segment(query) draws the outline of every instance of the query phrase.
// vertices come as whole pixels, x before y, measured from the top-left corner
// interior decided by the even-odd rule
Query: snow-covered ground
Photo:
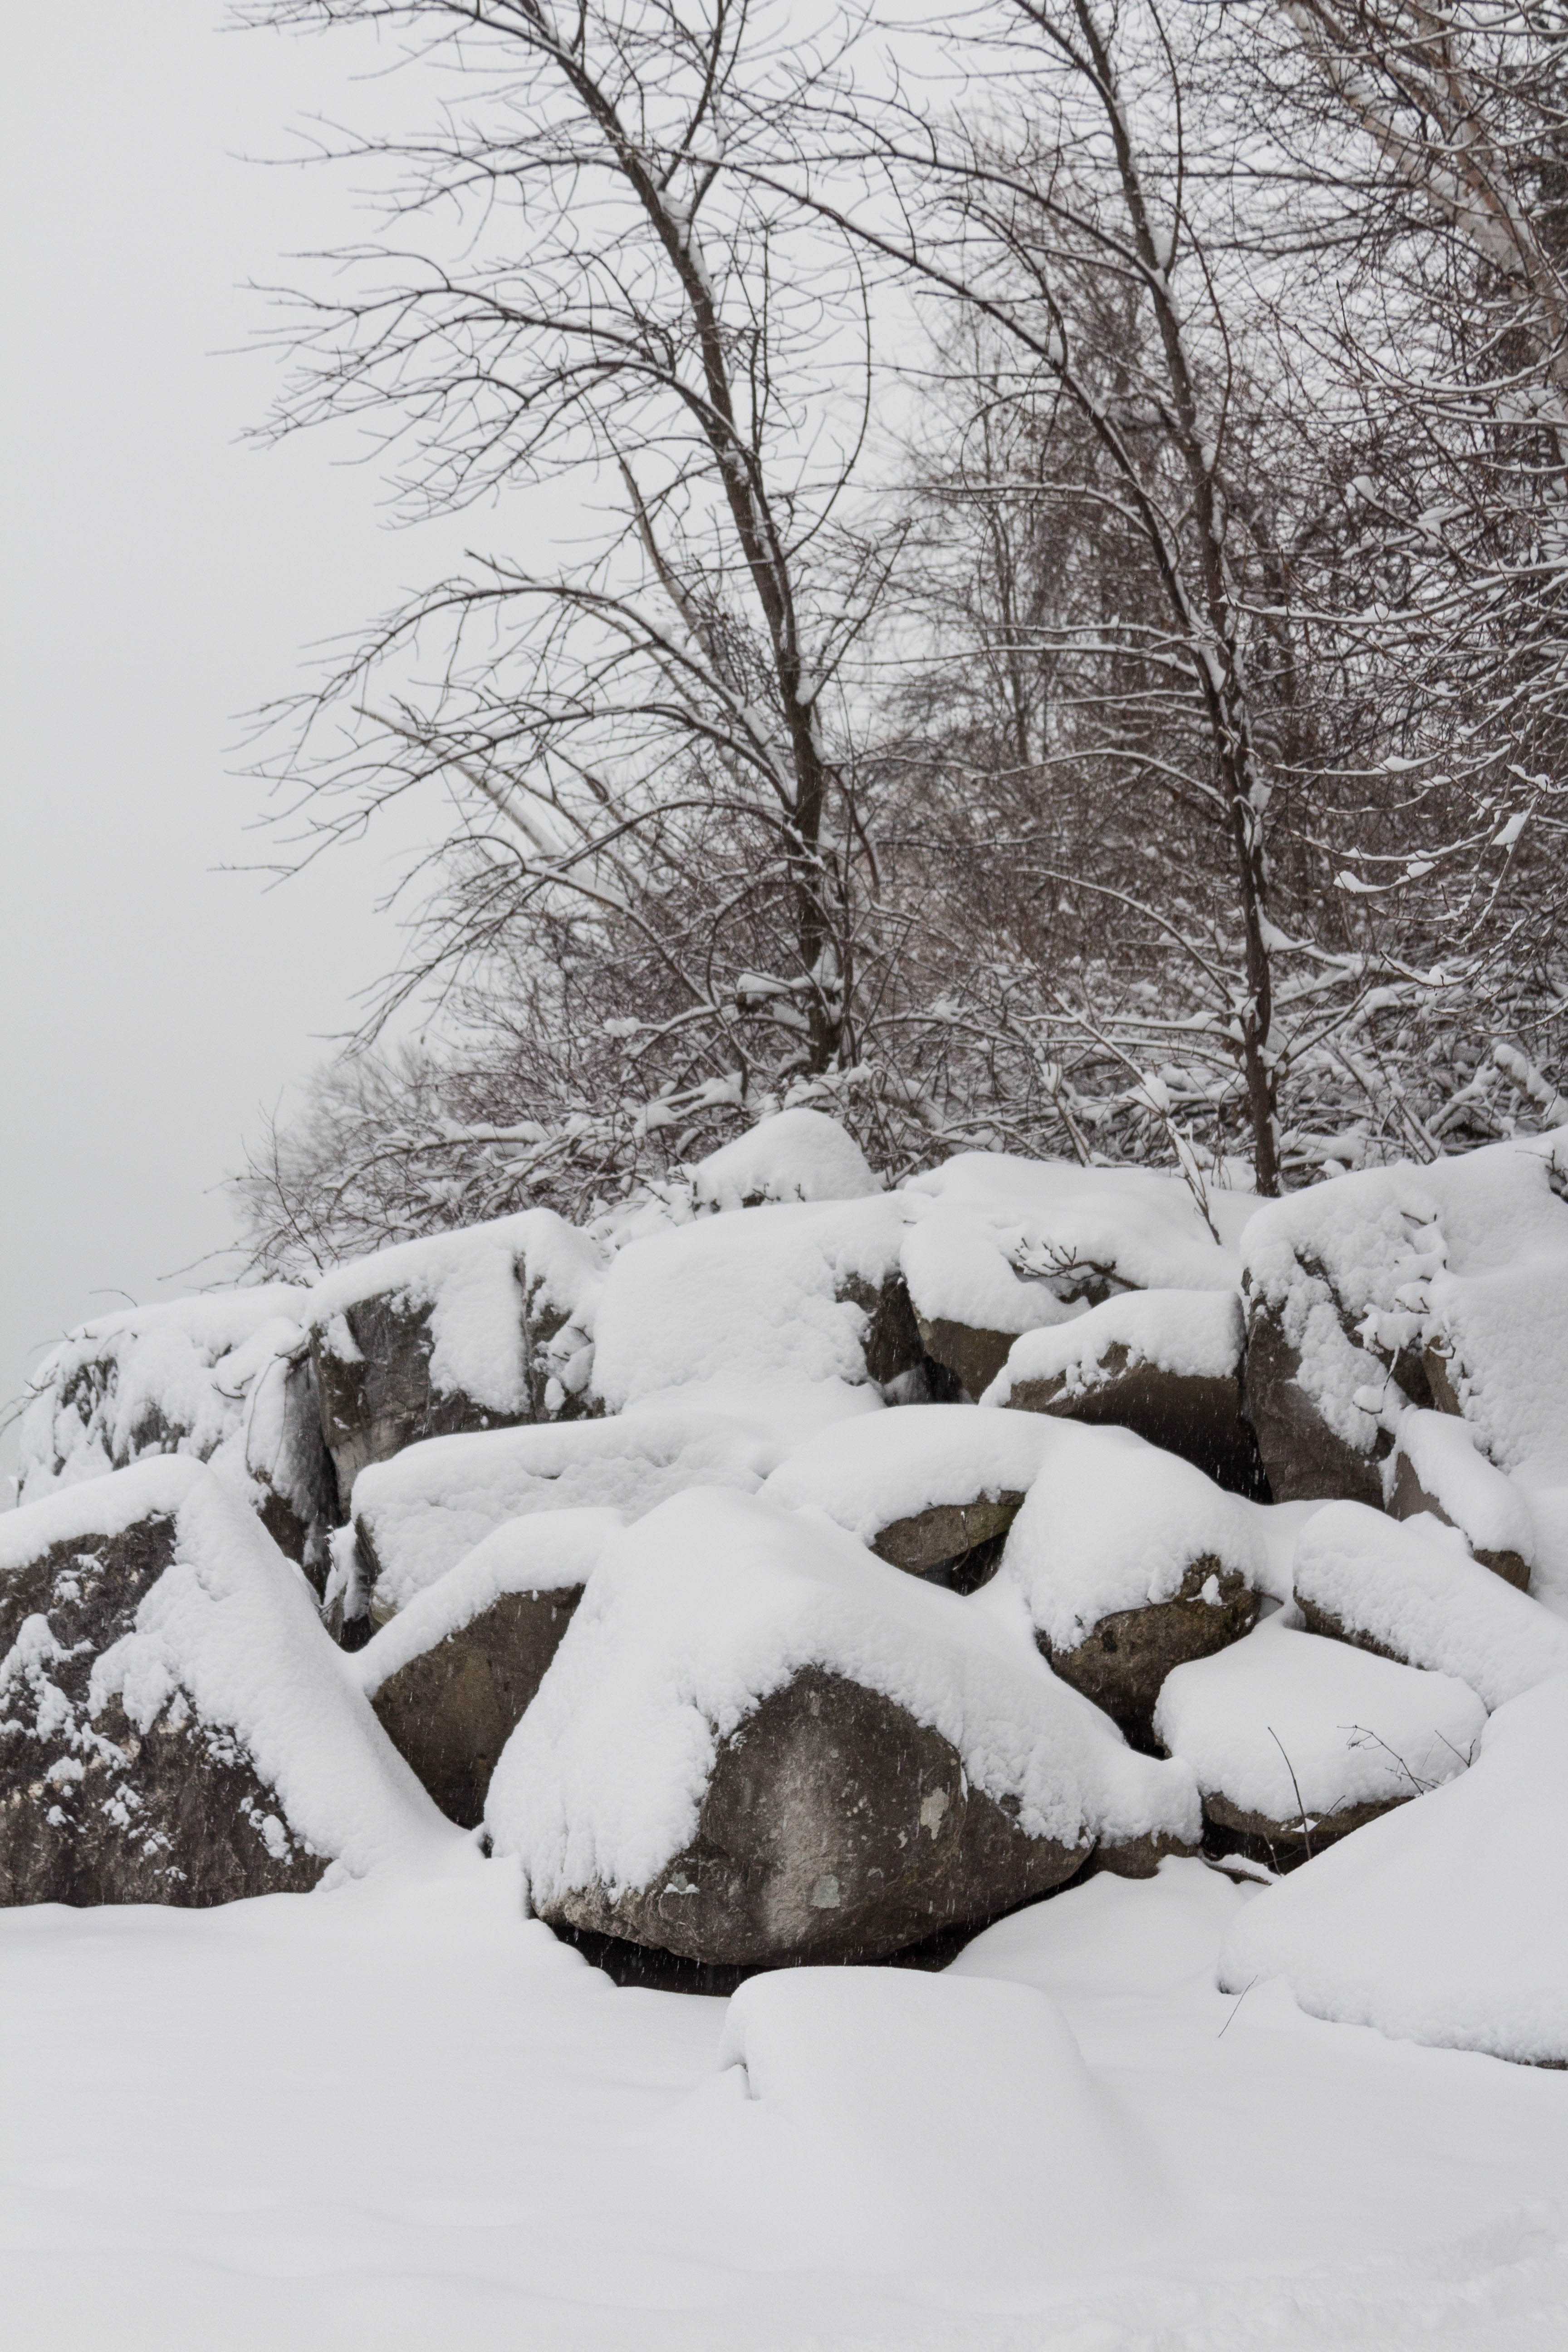
[[[1094,1877],[979,1937],[948,1972],[808,1970],[754,1979],[734,2001],[616,1986],[524,1914],[515,1867],[466,1849],[438,1869],[207,1910],[34,1907],[0,1916],[5,2341],[27,2352],[280,2352],[527,2349],[531,2352],[1292,2352],[1310,2347],[1556,2352],[1568,2337],[1568,2076],[1311,2020],[1275,1979],[1232,1999],[1214,1990],[1218,1946],[1253,1895],[1196,1862],[1167,1862],[1153,1883]]]

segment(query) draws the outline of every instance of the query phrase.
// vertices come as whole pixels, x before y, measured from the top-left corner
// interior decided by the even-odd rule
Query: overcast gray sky
[[[351,995],[395,955],[395,933],[373,907],[390,873],[383,846],[341,857],[268,894],[256,877],[215,870],[268,851],[252,831],[258,788],[233,779],[241,714],[300,680],[303,647],[363,619],[443,562],[443,551],[384,526],[375,475],[310,440],[268,454],[237,442],[267,408],[276,362],[219,357],[265,322],[245,280],[279,278],[282,256],[352,230],[348,189],[321,172],[268,171],[239,158],[283,152],[290,121],[376,104],[347,79],[362,59],[339,42],[223,33],[223,0],[79,0],[69,8],[12,11],[7,23],[5,138],[7,364],[0,382],[5,447],[4,831],[0,851],[0,992],[6,1042],[1,1108],[0,1397],[15,1394],[41,1346],[116,1297],[172,1295],[163,1276],[232,1239],[221,1185],[259,1116],[354,1017]]]

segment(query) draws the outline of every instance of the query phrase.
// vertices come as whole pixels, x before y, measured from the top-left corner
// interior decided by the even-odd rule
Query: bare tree
[[[613,1028],[622,1082],[688,1118],[762,1107],[795,1080],[822,1081],[856,1064],[864,835],[858,799],[855,664],[897,545],[858,527],[849,502],[873,385],[863,255],[728,167],[732,149],[759,131],[788,141],[787,92],[809,68],[781,13],[726,0],[683,11],[665,0],[553,12],[539,0],[258,0],[251,16],[276,24],[374,23],[407,33],[419,74],[453,69],[458,93],[427,133],[339,144],[335,151],[401,169],[392,222],[374,245],[335,259],[351,290],[309,300],[287,330],[298,369],[273,430],[364,419],[402,454],[402,488],[416,511],[451,509],[505,494],[494,526],[506,544],[386,618],[292,716],[298,730],[272,766],[309,855],[414,789],[438,784],[453,811],[447,834],[420,869],[427,886],[410,959],[378,1002],[367,1035],[395,1005],[516,958],[531,926],[543,956],[617,974],[597,1013]],[[581,564],[538,570],[516,542],[520,489],[545,479],[609,509]],[[595,1018],[579,987],[574,1017]]]

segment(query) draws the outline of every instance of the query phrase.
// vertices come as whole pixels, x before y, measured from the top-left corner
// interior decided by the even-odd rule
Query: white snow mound
[[[424,1440],[360,1474],[354,1489],[354,1526],[375,1567],[374,1598],[378,1616],[400,1610],[505,1524],[532,1514],[604,1507],[637,1517],[681,1489],[696,1485],[755,1488],[773,1466],[781,1451],[750,1424],[714,1412],[649,1406],[625,1416],[456,1434]]]
[[[500,1852],[518,1854],[540,1902],[597,1882],[612,1891],[644,1887],[691,1840],[721,1741],[802,1670],[818,1666],[879,1692],[952,1743],[973,1783],[1013,1809],[1025,1832],[1074,1846],[1101,1832],[1119,1843],[1158,1832],[1191,1843],[1198,1832],[1198,1796],[1186,1768],[1134,1755],[1108,1719],[1069,1690],[1002,1624],[876,1559],[819,1512],[790,1512],[744,1495],[696,1489],[662,1505],[608,1546],[535,1698],[502,1754],[490,1787],[486,1819]]]
[[[856,1200],[882,1189],[856,1141],[837,1121],[821,1111],[802,1106],[775,1113],[697,1163],[690,1171],[694,1203],[700,1209],[727,1211],[770,1202]]]
[[[595,1390],[613,1412],[668,1388],[719,1379],[753,1384],[784,1381],[863,1382],[867,1377],[863,1349],[868,1315],[844,1293],[853,1285],[875,1292],[897,1267],[900,1243],[912,1210],[900,1194],[849,1202],[756,1207],[727,1215],[699,1218],[687,1226],[631,1243],[618,1255],[606,1276],[596,1315]]]
[[[1051,1445],[1051,1424],[1038,1414],[975,1412],[954,1405],[910,1405],[834,1426],[793,1451],[763,1484],[763,1499],[790,1507],[816,1507],[865,1544],[870,1543],[884,1528],[942,1504],[958,1504],[1027,1491]]]
[[[1300,2008],[1330,2021],[1373,2027],[1390,2037],[1536,2063],[1568,2062],[1568,1677],[1558,1675],[1501,1706],[1488,1724],[1475,1765],[1447,1785],[1357,1831],[1247,1906],[1228,1933],[1218,1963],[1221,1989],[1238,1993],[1263,1977],[1283,1976]]]
[[[1113,1288],[1230,1289],[1240,1280],[1237,1239],[1257,1205],[1254,1196],[1214,1190],[1209,1209],[1222,1242],[1212,1235],[1182,1177],[1136,1168],[1084,1168],[1068,1161],[1028,1160],[1002,1153],[967,1152],[910,1181],[905,1190],[978,1217],[1006,1237],[1022,1270],[1047,1279],[1098,1276]]]
[[[1293,1572],[1297,1598],[1333,1617],[1349,1633],[1367,1637],[1412,1664],[1468,1682],[1490,1709],[1500,1706],[1550,1676],[1568,1671],[1568,1624],[1470,1558],[1462,1535],[1425,1513],[1400,1523],[1360,1503],[1339,1502],[1317,1511],[1300,1536]]]
[[[1474,1427],[1451,1414],[1425,1410],[1414,1410],[1400,1415],[1391,1473],[1404,1456],[1425,1493],[1478,1550],[1516,1553],[1528,1566],[1533,1563],[1535,1546],[1534,1524],[1527,1496],[1503,1473],[1495,1468],[1479,1451]]]
[[[1424,1672],[1289,1626],[1277,1614],[1223,1653],[1176,1666],[1163,1685],[1153,1718],[1156,1737],[1192,1768],[1204,1796],[1220,1795],[1238,1809],[1278,1822],[1296,1822],[1304,1812],[1310,1826],[1353,1807],[1408,1799],[1465,1769],[1487,1721],[1486,1709],[1473,1689],[1447,1675]]]
[[[1126,1431],[1047,1418],[1054,1440],[1008,1536],[998,1577],[975,1598],[980,1606],[1006,1609],[1010,1591],[1021,1597],[1033,1626],[1046,1634],[1053,1650],[1071,1651],[1108,1615],[1173,1599],[1188,1569],[1207,1555],[1255,1590],[1267,1590],[1267,1553],[1258,1507],[1223,1490],[1196,1467]]]

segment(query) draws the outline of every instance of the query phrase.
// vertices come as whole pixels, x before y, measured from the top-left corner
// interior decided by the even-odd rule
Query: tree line
[[[489,544],[364,632],[310,689],[268,710],[261,760],[289,857],[311,856],[411,797],[428,838],[408,883],[408,954],[374,995],[363,1030],[254,1150],[238,1192],[256,1264],[279,1271],[538,1202],[588,1216],[784,1104],[831,1109],[895,1172],[969,1147],[1152,1162],[1271,1192],[1395,1154],[1428,1158],[1568,1115],[1552,1085],[1568,993],[1561,941],[1568,501],[1568,13],[1490,0],[988,0],[942,19],[721,0],[255,0],[253,22],[375,29],[415,77],[416,128],[332,142],[332,161],[374,168],[383,226],[288,300],[276,435],[349,421],[374,433],[407,513],[470,511]],[[581,517],[561,560],[530,529],[539,485]]]

